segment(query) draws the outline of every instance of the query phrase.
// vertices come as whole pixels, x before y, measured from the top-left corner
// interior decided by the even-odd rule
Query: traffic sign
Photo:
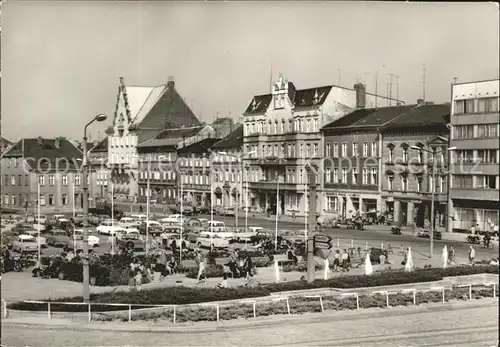
[[[318,249],[330,249],[332,246],[330,244],[321,242],[317,242],[316,244],[315,242],[315,248]]]
[[[332,240],[330,236],[326,235],[315,235],[314,237],[314,241],[317,242],[328,243]]]

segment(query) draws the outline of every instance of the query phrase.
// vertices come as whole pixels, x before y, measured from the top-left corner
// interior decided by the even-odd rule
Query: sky
[[[366,83],[368,92],[374,92],[377,74],[379,94],[386,94],[390,73],[398,77],[398,89],[394,77],[393,94],[407,103],[415,103],[423,94],[424,63],[426,99],[435,102],[449,102],[450,84],[455,76],[461,82],[499,78],[499,26],[498,7],[492,3],[445,3],[279,2],[209,2],[191,3],[153,2],[149,3],[115,2],[9,2],[2,7],[2,136],[12,140],[40,136],[48,137],[63,136],[79,139],[83,136],[84,125],[98,113],[108,114],[107,125],[112,124],[120,76],[130,85],[158,85],[166,83],[169,76],[174,76],[177,89],[201,121],[210,122],[218,116],[240,117],[254,95],[269,93],[271,75],[275,81],[281,72],[300,89],[335,84],[350,88],[358,81]],[[104,136],[105,124],[94,124],[91,128],[91,140]]]

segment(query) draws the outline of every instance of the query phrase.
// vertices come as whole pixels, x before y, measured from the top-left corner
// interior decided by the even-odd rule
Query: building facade
[[[452,128],[451,146],[456,147],[452,155],[452,173],[449,209],[452,221],[450,228],[454,230],[467,230],[473,225],[477,225],[480,230],[491,230],[490,222],[499,224],[499,80],[453,84],[452,89],[451,122]]]
[[[254,97],[243,114],[244,124],[244,154],[255,150],[255,154],[244,158],[249,167],[250,204],[257,210],[275,212],[287,215],[305,213],[307,197],[307,181],[306,164],[317,167],[319,171],[323,170],[323,142],[320,130],[323,126],[359,108],[380,106],[392,103],[396,105],[397,101],[366,93],[365,88],[362,84],[357,84],[353,90],[336,86],[328,86],[299,90],[281,75],[278,81],[273,85],[271,93]],[[323,194],[323,184],[322,175],[317,174],[318,196]],[[318,211],[325,209],[324,200],[317,198]]]
[[[213,177],[213,183],[212,181],[214,196],[213,205],[216,206],[228,207],[245,206],[244,198],[246,199],[245,192],[242,192],[244,183],[243,179],[247,176],[242,174],[242,166],[243,160],[242,156],[243,136],[243,126],[238,126],[235,130],[226,137],[213,145],[213,149],[211,155],[211,170]]]
[[[83,204],[82,177],[81,173],[82,163],[82,152],[71,142],[64,138],[48,139],[38,138],[36,139],[24,139],[15,144],[5,153],[1,160],[2,174],[2,209],[23,211],[36,213],[39,202],[41,213],[80,211]],[[88,178],[88,183],[95,180],[95,172],[91,172]],[[38,198],[38,187],[40,187],[40,198]]]
[[[139,171],[137,145],[153,138],[165,129],[173,129],[183,127],[199,126],[200,123],[187,104],[176,91],[174,81],[171,77],[167,84],[153,87],[139,86],[125,86],[124,78],[120,78],[116,108],[112,127],[108,133],[108,155],[109,177],[114,189],[113,193],[116,199],[134,201],[138,199],[138,169]]]
[[[88,157],[89,163],[91,167],[91,171],[95,176],[95,180],[92,181],[90,185],[90,190],[92,193],[90,196],[96,201],[100,199],[106,199],[108,195],[108,169],[107,165],[109,156],[108,155],[108,139],[107,137],[102,140],[95,142],[88,153]]]
[[[177,150],[178,156],[178,166],[179,170],[177,187],[178,189],[178,196],[182,199],[184,203],[191,204],[194,206],[202,206],[206,207],[210,206],[212,186],[212,178],[210,154],[211,154],[213,145],[221,139],[214,138],[206,138],[202,140],[183,147]]]
[[[382,143],[382,167],[381,178],[382,190],[381,194],[382,202],[379,211],[395,224],[406,226],[429,227],[431,222],[432,187],[434,186],[434,225],[436,229],[443,228],[449,223],[447,213],[448,187],[448,160],[449,134],[448,125],[450,117],[450,104],[440,104],[438,105],[418,105],[411,108],[385,125],[381,127]]]

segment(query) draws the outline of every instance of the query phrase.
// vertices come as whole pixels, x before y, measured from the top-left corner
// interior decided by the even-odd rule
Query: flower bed
[[[387,297],[383,294],[360,295],[357,302],[356,297],[323,296],[321,302],[318,298],[296,297],[289,297],[287,306],[287,300],[258,303],[254,307],[252,303],[244,304],[219,305],[219,320],[246,319],[261,316],[292,314],[299,314],[321,312],[328,310],[353,310],[358,308],[387,308]],[[128,313],[108,313],[104,315],[98,313],[93,315],[93,320],[100,321],[110,321],[119,320],[123,321],[158,320],[166,320],[174,323],[173,307],[154,312],[134,312],[129,318]],[[187,306],[176,308],[175,323],[217,320],[217,306]],[[389,306],[414,306],[413,293],[394,293],[389,296]],[[417,292],[415,298],[415,304],[436,303],[443,302],[443,292]],[[455,287],[450,290],[445,291],[445,301],[458,300],[469,300],[469,294],[468,289]],[[481,287],[472,289],[473,299],[489,298],[493,296],[492,288]],[[498,286],[494,295],[498,296]]]
[[[97,304],[102,303],[111,303],[153,305],[180,305],[269,296],[272,293],[287,291],[321,288],[342,288],[347,289],[351,288],[370,287],[438,281],[446,277],[489,273],[498,274],[498,266],[464,266],[444,269],[433,269],[419,270],[409,273],[400,271],[386,272],[370,276],[363,275],[338,277],[327,280],[317,280],[309,284],[304,281],[299,281],[262,285],[256,288],[242,287],[219,289],[207,288],[172,287],[147,290],[135,292],[110,292],[98,294],[92,294],[90,298],[93,312],[103,311],[122,310],[123,308],[117,306],[113,307]],[[9,304],[9,308],[19,310],[42,311],[47,310],[47,305],[22,302]],[[84,312],[89,309],[86,306],[51,304],[52,311],[67,312]],[[45,301],[58,302],[82,302],[82,297],[74,297]]]

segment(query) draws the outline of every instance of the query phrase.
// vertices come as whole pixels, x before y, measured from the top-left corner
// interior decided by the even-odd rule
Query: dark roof
[[[250,114],[263,113],[266,111],[270,104],[272,100],[272,94],[264,94],[266,95],[262,95],[254,96],[254,97],[248,106],[245,112]]]
[[[59,146],[56,148],[56,139],[30,138],[32,139],[26,139],[18,141],[5,155],[5,157],[22,157],[24,149],[24,155],[32,169],[38,169],[45,170],[58,168],[60,170],[80,168],[81,166],[81,162],[75,159],[82,159],[82,152],[71,142],[65,138],[58,138]]]
[[[90,150],[95,153],[98,152],[108,152],[108,137],[106,137],[95,146],[93,147],[87,147],[92,149]]]
[[[430,104],[428,105],[424,105],[412,108],[399,117],[386,124],[383,128],[384,130],[405,128],[441,126],[444,128],[450,121],[450,104]]]
[[[159,133],[158,135],[151,139],[141,143],[136,147],[140,148],[146,148],[155,147],[170,146],[175,147],[184,138],[188,138],[193,136],[200,132],[206,126],[196,126],[198,127],[182,128],[170,129],[166,129]]]
[[[383,125],[414,107],[416,105],[405,106],[399,106],[378,108],[366,109],[359,109],[352,112],[324,126],[321,130],[332,130],[341,127],[343,128],[348,127],[378,127]]]
[[[1,146],[4,146],[5,147],[13,143],[13,142],[10,141],[5,138],[0,136],[0,142]]]
[[[178,151],[179,154],[200,153],[205,153],[209,151],[213,146],[213,145],[219,141],[220,141],[220,139],[214,138],[206,138],[202,140],[193,144],[180,148]]]
[[[243,143],[243,126],[241,125],[236,128],[236,129],[223,139],[214,144],[213,148],[223,149],[221,148],[241,148]]]
[[[296,107],[309,107],[313,106],[322,105],[325,101],[328,95],[332,88],[332,86],[324,86],[322,87],[312,88],[300,90],[296,91],[295,97],[292,101]]]

